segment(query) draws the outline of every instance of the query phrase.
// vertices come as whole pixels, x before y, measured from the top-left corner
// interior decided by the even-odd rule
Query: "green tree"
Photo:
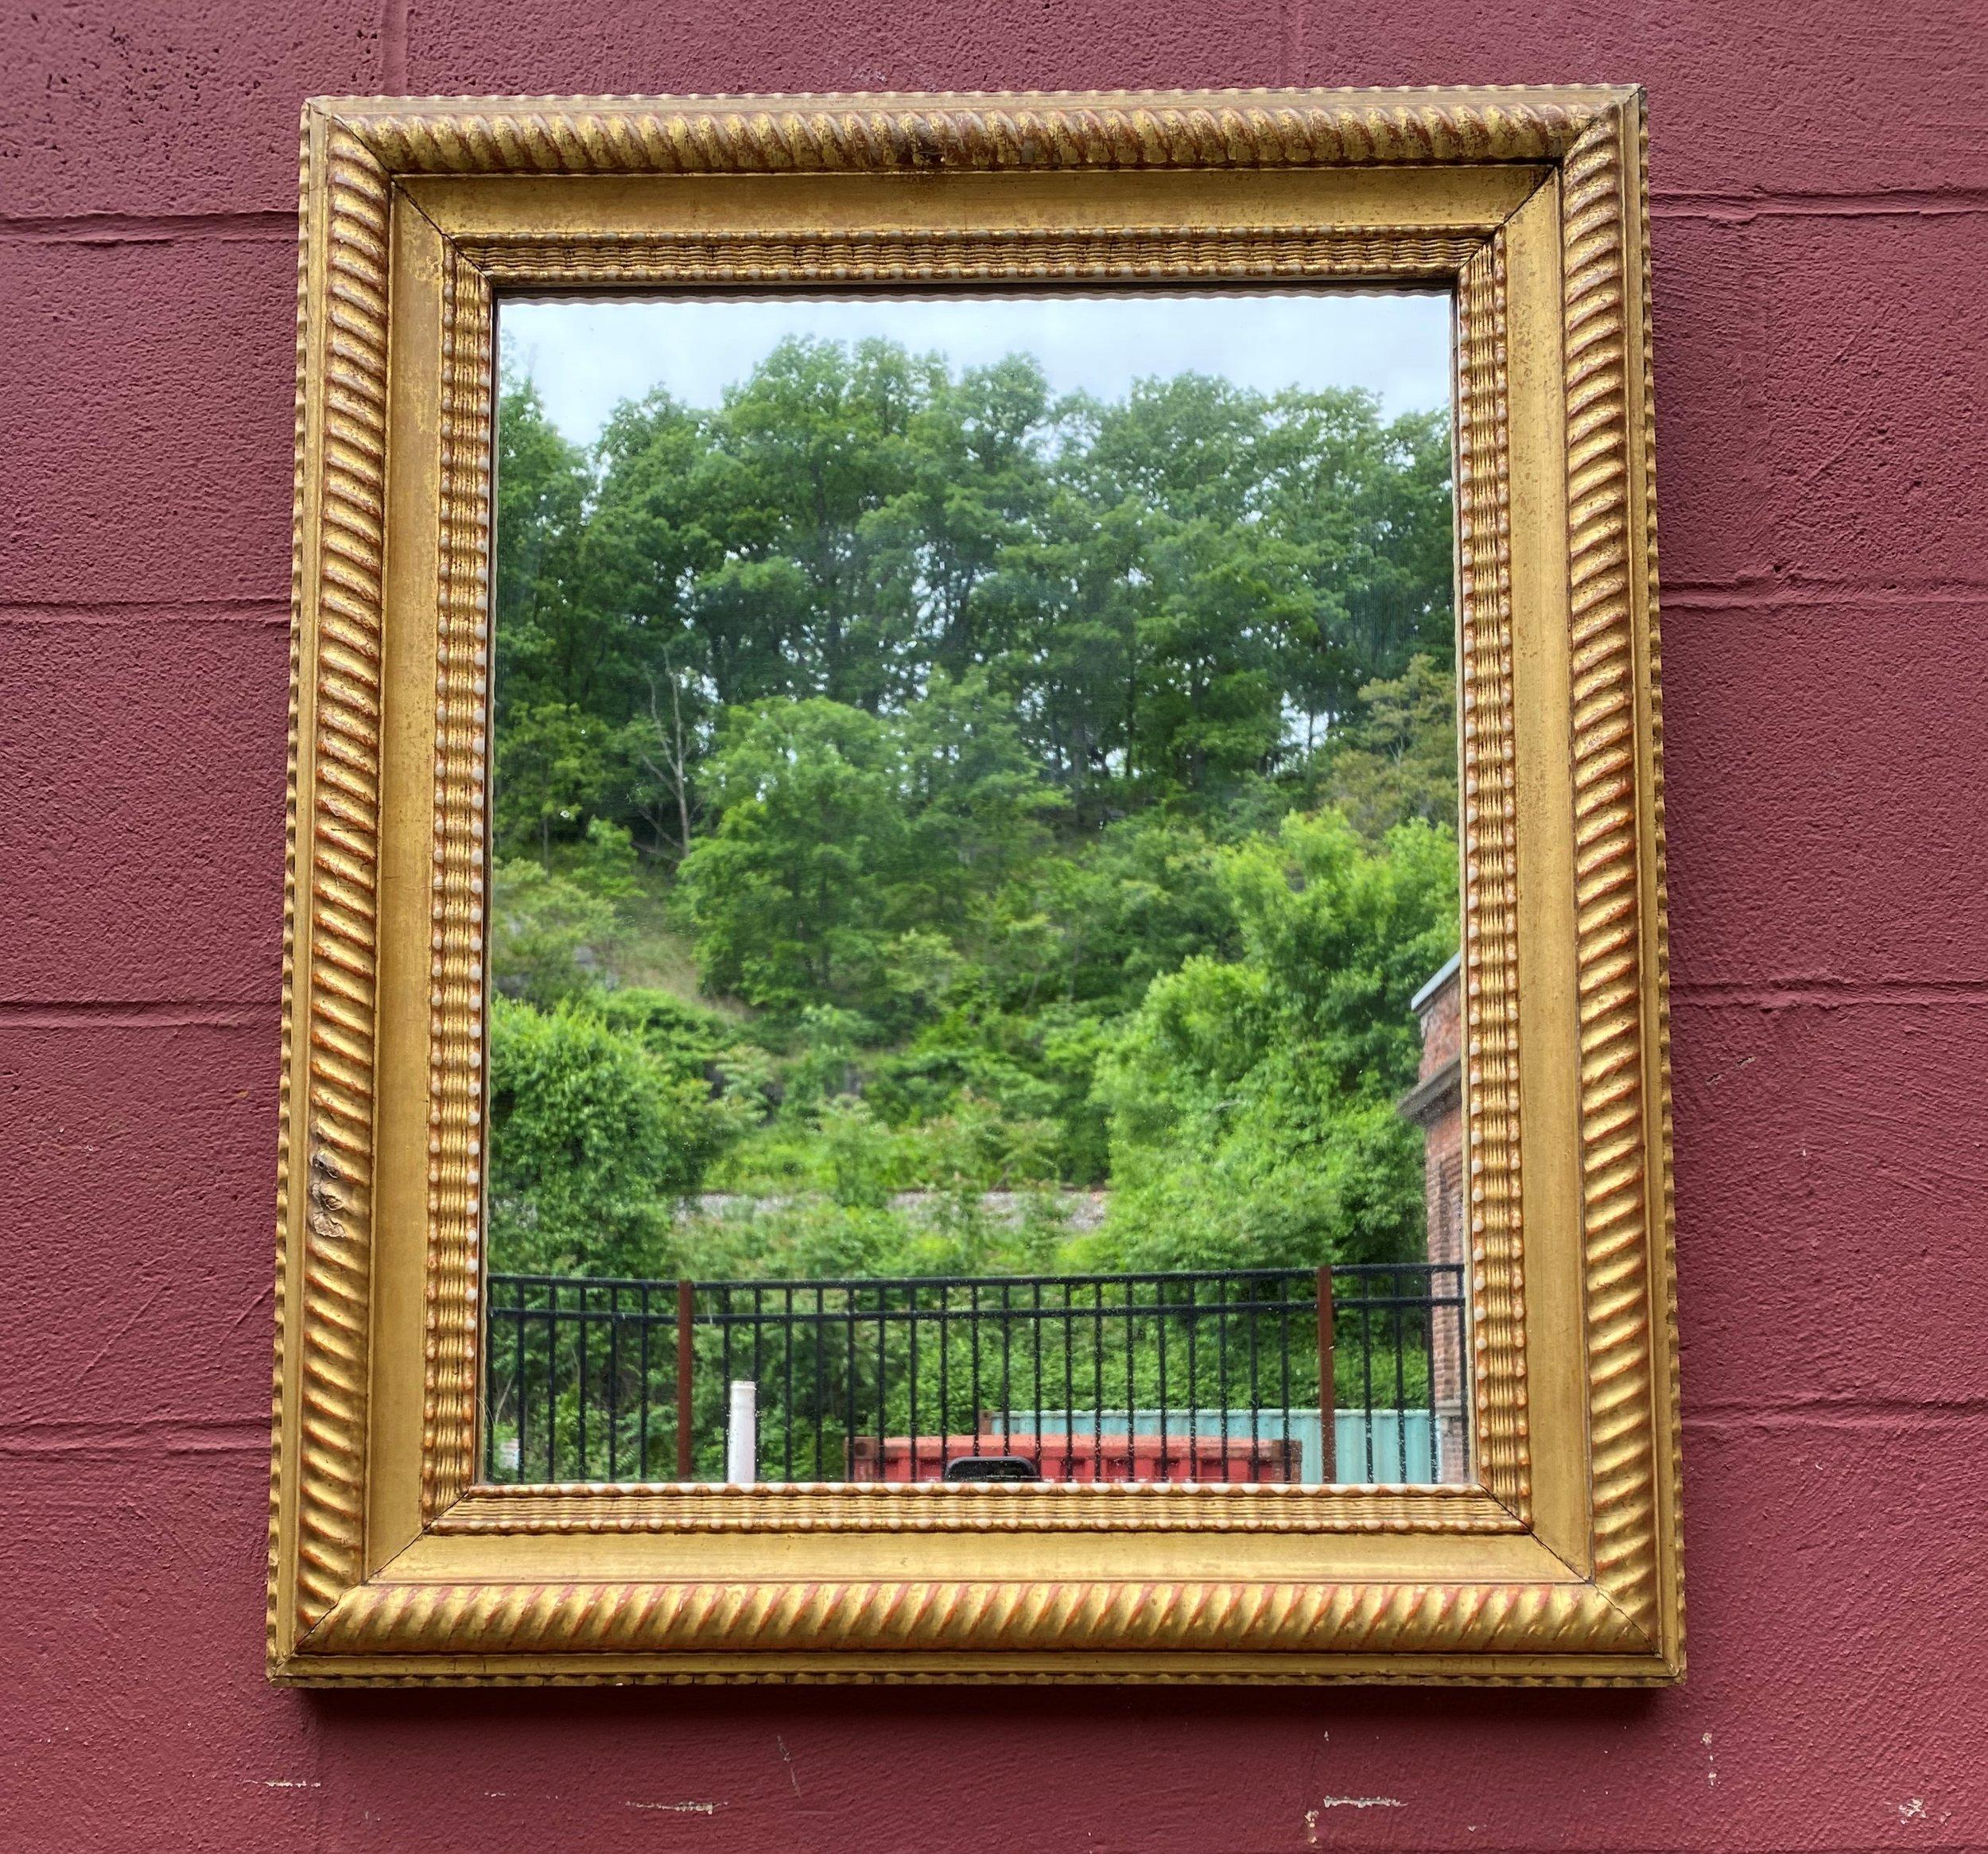
[[[496,861],[492,869],[489,950],[491,982],[499,993],[546,1006],[582,993],[597,983],[619,925],[615,903],[567,876],[555,874],[533,858],[515,858]]]
[[[564,841],[584,834],[585,820],[607,788],[612,775],[612,743],[607,728],[598,715],[573,704],[544,702],[534,705],[514,705],[500,721],[496,740],[495,811],[497,841],[503,850],[534,850],[549,865],[555,838]]]
[[[535,387],[507,371],[500,382],[496,450],[494,609],[499,728],[512,702],[584,702],[592,693],[588,670],[594,655],[612,643],[613,628],[585,596],[584,576],[591,475],[585,453],[562,437],[546,414]]]
[[[1372,850],[1338,813],[1289,817],[1276,840],[1254,839],[1225,853],[1223,864],[1244,950],[1231,962],[1198,955],[1154,984],[1099,1068],[1098,1093],[1110,1112],[1114,1200],[1099,1248],[1116,1265],[1144,1268],[1388,1260],[1412,1255],[1420,1235],[1419,1139],[1392,1105],[1416,1072],[1417,1036],[1408,998],[1454,947],[1457,930],[1455,849],[1450,834],[1419,822],[1400,827]]]
[[[1055,802],[984,672],[971,670],[958,680],[938,670],[933,674],[927,693],[889,721],[901,763],[901,791],[908,826],[901,907],[908,926],[943,926],[957,932],[980,922],[984,899],[1026,871],[1049,845],[1043,815]]]
[[[913,357],[894,344],[871,340],[848,350],[833,342],[792,339],[782,342],[740,387],[728,390],[712,429],[724,467],[712,472],[716,515],[739,560],[759,563],[785,595],[779,615],[797,631],[782,658],[794,678],[792,690],[873,710],[910,687],[914,615],[891,562],[883,510],[912,486],[917,476],[913,425],[945,378],[937,357]]]
[[[1416,654],[1398,678],[1374,680],[1360,689],[1357,708],[1334,733],[1325,754],[1322,790],[1369,838],[1380,838],[1396,825],[1416,818],[1456,829],[1458,755],[1454,678],[1425,655]]]
[[[682,1075],[648,1050],[637,1033],[614,1028],[570,1001],[544,1012],[499,995],[491,1000],[490,1022],[490,1265],[501,1272],[653,1275],[674,1272],[670,1241],[675,1202],[694,1190],[726,1136],[728,1121],[703,1080]]]
[[[1024,1242],[987,1222],[975,1193],[991,1184],[1112,1183],[1114,1209],[1097,1255],[1156,1264],[1405,1253],[1420,1216],[1418,1141],[1392,1107],[1415,1063],[1410,995],[1454,944],[1455,776],[1448,434],[1439,415],[1389,419],[1362,393],[1258,393],[1206,375],[1142,381],[1120,402],[1054,398],[1027,356],[961,372],[889,343],[785,342],[709,410],[656,393],[618,408],[590,453],[561,438],[531,388],[507,373],[499,402],[491,970],[511,1040],[513,1085],[496,1137],[507,1242],[546,1227],[577,1245],[592,1215],[615,1253],[661,1257],[672,1239],[663,1203],[717,1150],[730,1183],[837,1200],[760,1218],[733,1264],[995,1265],[1060,1252],[1047,1214]],[[597,1121],[634,1145],[594,1199],[539,1168],[593,1164],[585,1145],[539,1138],[580,1084],[546,1052],[606,1064]],[[944,1232],[903,1222],[888,1191],[914,1186],[957,1196]],[[722,1018],[650,982],[728,1001]]]
[[[694,933],[700,969],[707,985],[778,1010],[798,1011],[814,1000],[848,1005],[869,995],[884,961],[891,923],[888,892],[903,875],[906,832],[896,744],[887,724],[860,710],[817,697],[794,703],[769,702],[736,713],[707,772],[717,826],[680,865],[676,904]]]

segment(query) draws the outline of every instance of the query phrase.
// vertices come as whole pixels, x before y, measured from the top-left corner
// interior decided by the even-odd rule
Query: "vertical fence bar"
[[[938,1347],[938,1401],[936,1433],[939,1441],[939,1474],[942,1479],[949,1460],[951,1386],[949,1358],[950,1327],[949,1318],[950,1284],[943,1282],[937,1289],[937,1341]],[[914,1470],[911,1479],[917,1479],[915,1446],[913,1447]]]
[[[1137,1426],[1137,1394],[1135,1380],[1135,1305],[1136,1283],[1128,1278],[1125,1285],[1125,1374],[1127,1418],[1127,1478],[1137,1479],[1137,1452],[1136,1439]]]
[[[1000,1285],[1000,1453],[1014,1455],[1014,1298],[1008,1282]],[[980,1434],[980,1418],[974,1418],[974,1434]]]
[[[1064,1480],[1074,1480],[1077,1456],[1077,1328],[1072,1309],[1072,1291],[1067,1281],[1064,1285]]]
[[[887,1310],[890,1289],[886,1286],[877,1289],[877,1343],[876,1468],[874,1478],[880,1481],[887,1479],[883,1454],[887,1426],[886,1395],[887,1355]],[[910,1369],[908,1425],[912,1458],[915,1461],[917,1440],[916,1327],[914,1318],[907,1317]],[[914,1304],[907,1296],[907,1308]]]
[[[1042,1458],[1044,1455],[1044,1446],[1042,1443],[1042,1281],[1036,1283],[1036,1312],[1030,1328],[1036,1343],[1036,1368],[1030,1382],[1036,1397],[1036,1419],[1030,1426],[1030,1432],[1036,1440],[1036,1472],[1042,1473]]]
[[[1470,1379],[1473,1358],[1468,1345],[1470,1316],[1464,1271],[1459,1265],[1453,1276],[1458,1366],[1457,1374],[1460,1457],[1453,1474],[1445,1476],[1461,1481],[1466,1477],[1475,1447],[1472,1424],[1474,1402]]]
[[[1408,1480],[1408,1304],[1400,1275],[1396,1275],[1387,1286],[1396,1303],[1394,1316],[1394,1450],[1403,1480]]]
[[[522,1482],[532,1478],[532,1456],[530,1452],[534,1444],[528,1435],[527,1427],[531,1414],[529,1404],[531,1387],[527,1376],[531,1354],[529,1331],[529,1312],[522,1289],[516,1294],[514,1316],[514,1350],[518,1376],[518,1449],[514,1479]]]
[[[1105,1399],[1105,1350],[1104,1282],[1101,1280],[1093,1284],[1093,1296],[1094,1308],[1093,1355],[1093,1430],[1091,1479],[1095,1481],[1104,1478],[1100,1471],[1103,1457],[1103,1414]]]
[[[1294,1301],[1279,1288],[1277,1302],[1277,1316],[1279,1320],[1280,1420],[1279,1437],[1283,1466],[1282,1479],[1290,1479],[1289,1451],[1291,1436],[1292,1390],[1291,1362],[1291,1310],[1294,1305],[1302,1307],[1302,1301]]]
[[[825,1288],[818,1285],[815,1288],[815,1319],[811,1328],[814,1378],[813,1396],[814,1446],[810,1478],[817,1483],[829,1478],[822,1471],[825,1452],[825,1407],[827,1400],[825,1354],[829,1339],[826,1319]]]
[[[1256,1483],[1262,1479],[1260,1420],[1263,1398],[1260,1379],[1260,1296],[1266,1291],[1263,1281],[1252,1278],[1245,1283],[1249,1393],[1248,1402],[1250,1445],[1249,1481]]]
[[[485,1296],[486,1317],[491,1334],[484,1346],[484,1366],[482,1386],[482,1431],[483,1479],[487,1482],[494,1479],[497,1451],[495,1436],[501,1407],[498,1382],[498,1369],[495,1355],[496,1312]]]
[[[1197,1355],[1197,1321],[1194,1281],[1190,1276],[1185,1284],[1186,1364],[1189,1387],[1187,1396],[1188,1479],[1198,1480],[1201,1477],[1198,1445],[1199,1417],[1201,1392]]]
[[[693,1444],[693,1397],[694,1369],[693,1345],[693,1286],[690,1281],[680,1279],[677,1284],[675,1327],[676,1401],[676,1473],[678,1480],[686,1483],[693,1479],[694,1469]]]
[[[722,1480],[725,1467],[726,1430],[728,1387],[735,1372],[735,1294],[731,1284],[713,1290],[718,1296],[718,1315],[721,1346],[719,1397],[717,1403],[720,1429],[718,1475]]]
[[[918,1293],[915,1285],[906,1291],[909,1465],[907,1479],[918,1480],[919,1423],[918,1371]],[[883,1368],[885,1358],[883,1335],[886,1328],[879,1323],[879,1428],[877,1444],[881,1452],[887,1431]]]
[[[635,1479],[646,1483],[649,1479],[649,1434],[652,1397],[650,1355],[653,1320],[650,1285],[645,1282],[640,1288],[639,1372],[640,1388],[639,1412],[638,1456]]]
[[[1370,1304],[1360,1306],[1360,1347],[1362,1384],[1362,1483],[1371,1483],[1376,1480],[1374,1343],[1376,1308]]]
[[[969,1414],[973,1439],[969,1452],[977,1456],[980,1451],[979,1437],[981,1432],[982,1408],[981,1332],[980,1282],[975,1281],[969,1282],[969,1309],[971,1406]]]
[[[857,1316],[860,1296],[852,1286],[843,1288],[843,1312],[850,1315],[843,1330],[843,1349],[846,1350],[842,1373],[846,1373],[843,1387],[849,1394],[849,1420],[843,1428],[843,1471],[853,1481],[857,1476]]]
[[[604,1478],[611,1482],[616,1479],[616,1450],[619,1416],[619,1382],[620,1372],[620,1289],[618,1285],[611,1285],[608,1289],[608,1322],[609,1358],[608,1370],[606,1405],[607,1465]]]
[[[795,1429],[794,1288],[790,1285],[784,1289],[784,1318],[782,1321],[783,1371],[784,1391],[782,1409],[783,1448],[782,1479],[790,1484],[794,1479],[794,1432]]]
[[[589,1313],[589,1288],[583,1283],[578,1291],[578,1311],[575,1316],[577,1345],[576,1380],[577,1398],[576,1415],[577,1466],[572,1479],[586,1480],[588,1477],[588,1405]]]
[[[1225,1277],[1218,1283],[1215,1313],[1217,1355],[1217,1406],[1219,1416],[1219,1436],[1223,1482],[1233,1479],[1231,1464],[1229,1381],[1229,1284]]]
[[[553,1483],[560,1479],[557,1467],[557,1366],[559,1347],[558,1290],[555,1285],[548,1295],[546,1367],[547,1405],[546,1482]]]
[[[1336,1421],[1336,1349],[1334,1292],[1331,1267],[1326,1264],[1317,1270],[1316,1296],[1319,1368],[1318,1394],[1323,1480],[1329,1485],[1337,1479]]]

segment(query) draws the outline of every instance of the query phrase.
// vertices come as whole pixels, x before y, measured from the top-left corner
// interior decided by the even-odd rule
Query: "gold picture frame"
[[[292,728],[269,1651],[272,1677],[293,1683],[761,1680],[1666,1682],[1683,1662],[1644,103],[1635,88],[1105,95],[313,101],[304,111]],[[495,293],[670,285],[1301,279],[1411,282],[1454,291],[1466,1035],[1476,1484],[1446,1488],[1154,1485],[484,1486],[475,1479],[483,1105],[483,942]]]

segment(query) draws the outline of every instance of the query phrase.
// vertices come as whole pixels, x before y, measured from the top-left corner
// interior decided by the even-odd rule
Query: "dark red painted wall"
[[[1596,0],[10,0],[0,33],[0,1848],[79,1849],[1081,1850],[1957,1848],[1988,1843],[1988,457],[1975,407],[1988,376],[1988,14],[1980,0],[1598,4]],[[1640,80],[1652,96],[1691,1679],[1675,1693],[751,1691],[311,1696],[267,1689],[261,1665],[288,550],[296,110],[309,92],[1544,81]]]

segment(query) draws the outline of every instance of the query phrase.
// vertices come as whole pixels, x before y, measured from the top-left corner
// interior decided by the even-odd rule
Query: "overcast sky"
[[[889,297],[880,296],[509,301],[500,305],[499,325],[509,356],[534,380],[552,418],[570,439],[590,443],[616,403],[660,385],[691,405],[711,407],[786,336],[804,335],[849,342],[877,336],[946,356],[956,371],[1022,351],[1035,356],[1057,393],[1082,389],[1105,399],[1120,398],[1136,378],[1197,369],[1263,390],[1361,386],[1378,394],[1389,414],[1449,405],[1450,305],[1446,296],[1342,292],[1252,295],[1120,293],[1114,296]]]

